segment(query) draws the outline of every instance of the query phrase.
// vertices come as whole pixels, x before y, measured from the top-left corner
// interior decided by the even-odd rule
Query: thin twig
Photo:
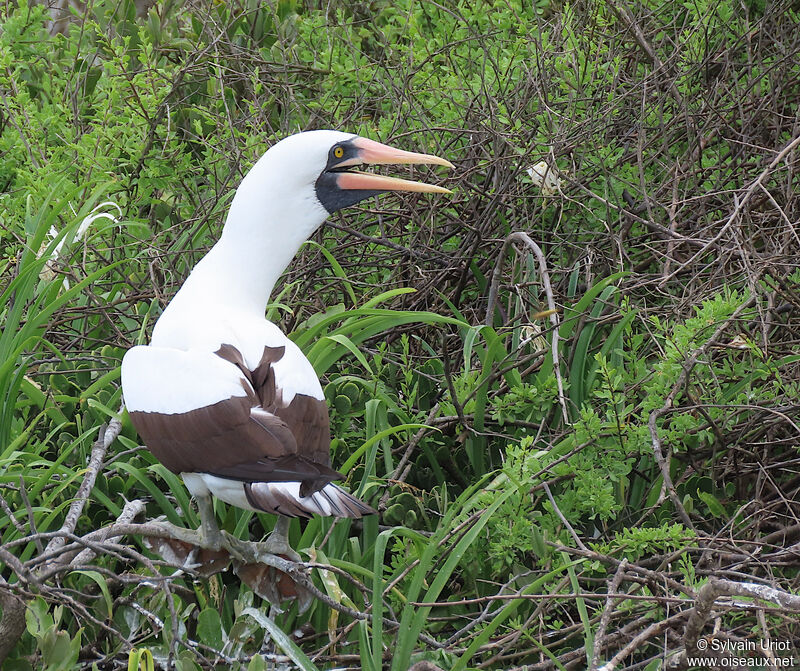
[[[738,199],[730,216],[714,237],[703,245],[697,252],[667,275],[662,278],[659,286],[664,286],[666,282],[674,277],[690,265],[722,238],[734,223],[745,206],[756,191],[784,158],[800,145],[800,135],[798,135],[781,150],[770,163],[746,189],[742,198]]]
[[[569,415],[566,404],[563,381],[560,370],[559,349],[558,345],[559,341],[558,329],[559,325],[555,301],[545,257],[541,249],[526,233],[518,231],[508,235],[505,240],[496,260],[489,292],[485,322],[486,326],[491,326],[494,315],[494,307],[496,302],[503,264],[508,248],[514,242],[519,242],[527,246],[537,259],[550,313],[550,321],[552,325],[552,349],[553,367],[557,382],[559,402],[562,410],[563,419],[565,424],[569,424]]]
[[[614,671],[626,657],[641,647],[647,641],[653,637],[672,627],[673,625],[686,617],[686,613],[682,612],[666,618],[649,626],[632,639],[608,662],[599,668],[598,671]]]
[[[625,575],[625,571],[628,565],[627,559],[623,559],[609,584],[606,602],[594,640],[594,647],[589,671],[595,671],[597,670],[604,639],[611,617],[613,611],[612,606],[614,600],[614,596],[618,589]]]
[[[553,496],[547,483],[543,481],[542,486],[553,508],[557,515],[569,532],[576,544],[581,550],[588,551],[588,549],[584,544],[570,523],[560,510]]]

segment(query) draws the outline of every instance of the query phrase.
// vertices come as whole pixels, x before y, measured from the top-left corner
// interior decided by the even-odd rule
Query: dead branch
[[[45,553],[51,553],[57,551],[65,543],[65,534],[74,532],[79,518],[86,504],[99,472],[108,449],[119,434],[122,428],[121,423],[118,419],[114,418],[107,425],[103,425],[100,429],[98,438],[93,445],[88,466],[83,480],[74,500],[70,506],[58,535],[54,536],[45,549]],[[121,405],[117,412],[121,414],[124,410],[124,405]]]
[[[764,584],[740,582],[723,579],[712,578],[698,590],[695,606],[691,611],[683,636],[683,650],[672,662],[670,668],[680,670],[689,668],[689,657],[703,656],[709,653],[708,648],[699,648],[697,644],[701,633],[712,613],[712,609],[719,598],[726,596],[737,596],[776,603],[784,609],[800,613],[800,596]]]

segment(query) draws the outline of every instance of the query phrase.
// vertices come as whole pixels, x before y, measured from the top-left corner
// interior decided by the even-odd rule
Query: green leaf
[[[377,433],[358,447],[343,464],[341,471],[347,473],[353,468],[360,457],[363,453],[377,442],[386,437],[405,431],[424,428],[433,428],[427,426],[429,425],[412,423],[414,424],[403,424],[391,427]]]
[[[276,646],[280,648],[302,671],[318,671],[317,668],[305,654],[277,624],[269,617],[257,609],[251,607],[242,610],[242,616],[250,616],[263,628],[269,633]]]
[[[355,293],[345,271],[333,255],[329,250],[313,240],[307,240],[304,245],[312,246],[319,250],[326,258],[330,264],[335,276],[343,280],[342,283],[354,307],[358,304]]]
[[[520,598],[507,601],[497,615],[482,629],[480,633],[470,644],[466,651],[462,654],[451,668],[451,671],[463,671],[480,647],[487,643],[491,637],[506,620],[514,615],[519,607],[528,600]],[[538,578],[520,592],[520,596],[535,594],[541,594],[551,580],[565,571],[586,561],[581,559],[562,565]]]
[[[698,490],[697,495],[707,506],[712,515],[717,518],[723,518],[727,516],[727,512],[722,504],[713,494]]]
[[[440,550],[439,543],[445,536],[456,510],[462,506],[466,507],[477,493],[480,482],[466,491],[459,500],[461,505],[452,507],[427,545],[412,575],[412,580],[407,593],[408,602],[404,608],[399,629],[403,634],[400,639],[392,659],[391,671],[406,671],[410,665],[412,652],[432,607],[414,607],[411,602],[417,601],[432,602],[437,599],[467,548],[473,544],[488,521],[507,498],[516,493],[516,489],[510,488],[499,494],[492,504],[482,512],[472,526],[451,549],[444,564],[438,570],[423,597],[419,599],[422,586],[426,581],[435,556]]]
[[[199,641],[207,645],[215,650],[222,650],[225,638],[219,611],[214,608],[206,608],[201,611],[198,616],[197,633]]]
[[[259,654],[255,654],[251,659],[247,667],[247,671],[267,671],[267,663],[265,659]]]
[[[348,337],[343,334],[334,334],[332,335],[324,336],[320,341],[329,340],[334,341],[346,347],[356,358],[359,362],[370,375],[374,375],[372,370],[363,354]]]
[[[87,576],[88,577],[97,584],[103,596],[105,602],[107,615],[109,619],[113,619],[113,600],[104,577],[98,571],[84,570],[78,570],[73,573]]]
[[[582,597],[576,597],[575,604],[578,610],[584,630],[584,646],[587,662],[587,667],[591,665],[594,647],[594,634],[585,601]],[[575,594],[579,594],[581,590],[577,575],[575,571],[574,564],[580,562],[571,562],[569,555],[565,552],[561,552],[562,558],[566,565],[572,587]]]
[[[49,612],[47,604],[41,597],[38,597],[28,602],[25,611],[26,629],[33,637],[38,638],[42,636],[44,632],[54,626],[53,619]]]

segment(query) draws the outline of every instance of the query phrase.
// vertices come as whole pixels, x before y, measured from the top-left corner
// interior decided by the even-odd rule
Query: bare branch
[[[93,445],[88,466],[83,480],[74,500],[70,506],[60,531],[64,534],[74,532],[79,518],[88,499],[104,460],[106,452],[121,430],[121,423],[115,418],[110,421],[108,425],[103,425],[100,429],[98,438]],[[64,536],[56,536],[50,542],[45,550],[45,554],[54,552],[64,544],[65,540]],[[121,413],[124,409],[124,405],[117,411]]]

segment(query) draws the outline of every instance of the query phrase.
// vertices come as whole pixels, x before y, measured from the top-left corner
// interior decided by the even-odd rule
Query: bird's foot
[[[255,544],[257,546],[258,552],[268,554],[284,557],[294,562],[302,562],[301,556],[289,545],[288,540],[285,535],[279,533],[273,532],[266,540]]]
[[[245,563],[254,563],[260,561],[260,556],[266,554],[280,556],[294,562],[302,561],[301,556],[291,548],[285,535],[278,530],[274,532],[263,542],[243,540],[217,528],[202,524],[197,530],[193,530],[177,526],[169,522],[159,521],[154,524],[162,533],[150,539],[149,545],[154,546],[155,539],[176,541],[191,546],[199,551],[206,550],[216,557],[228,552],[232,559]],[[180,554],[188,557],[188,549]]]
[[[161,518],[153,521],[153,525],[158,530],[163,532],[163,537],[173,539],[199,547],[206,547],[205,540],[201,531],[189,529],[183,527],[179,527]]]
[[[209,539],[207,534],[202,529],[194,530],[179,527],[164,521],[158,521],[153,525],[159,533],[143,539],[147,547],[158,554],[168,562],[205,575],[210,575],[222,570],[227,566],[231,558],[240,558],[226,546],[225,539],[220,535],[216,538]]]
[[[257,594],[266,599],[280,612],[282,603],[288,599],[295,599],[300,613],[305,612],[313,601],[312,594],[305,585],[310,582],[307,569],[291,565],[302,560],[301,556],[289,545],[288,538],[289,518],[279,517],[273,531],[265,541],[250,544],[256,548],[258,562],[236,567],[236,572]]]
[[[298,553],[293,550],[288,541],[288,535],[290,523],[290,518],[279,516],[276,521],[275,527],[266,540],[257,544],[259,552],[283,557],[294,562],[299,562],[303,560]]]
[[[289,519],[280,518],[275,529],[265,541],[257,542],[240,539],[224,531],[210,531],[204,524],[197,530],[182,528],[165,521],[155,522],[161,534],[145,539],[148,547],[171,563],[207,576],[225,569],[234,559],[234,570],[255,592],[277,607],[287,599],[296,599],[301,613],[314,601],[311,593],[302,586],[303,579],[284,562],[302,562],[302,557],[289,546],[287,535]]]

